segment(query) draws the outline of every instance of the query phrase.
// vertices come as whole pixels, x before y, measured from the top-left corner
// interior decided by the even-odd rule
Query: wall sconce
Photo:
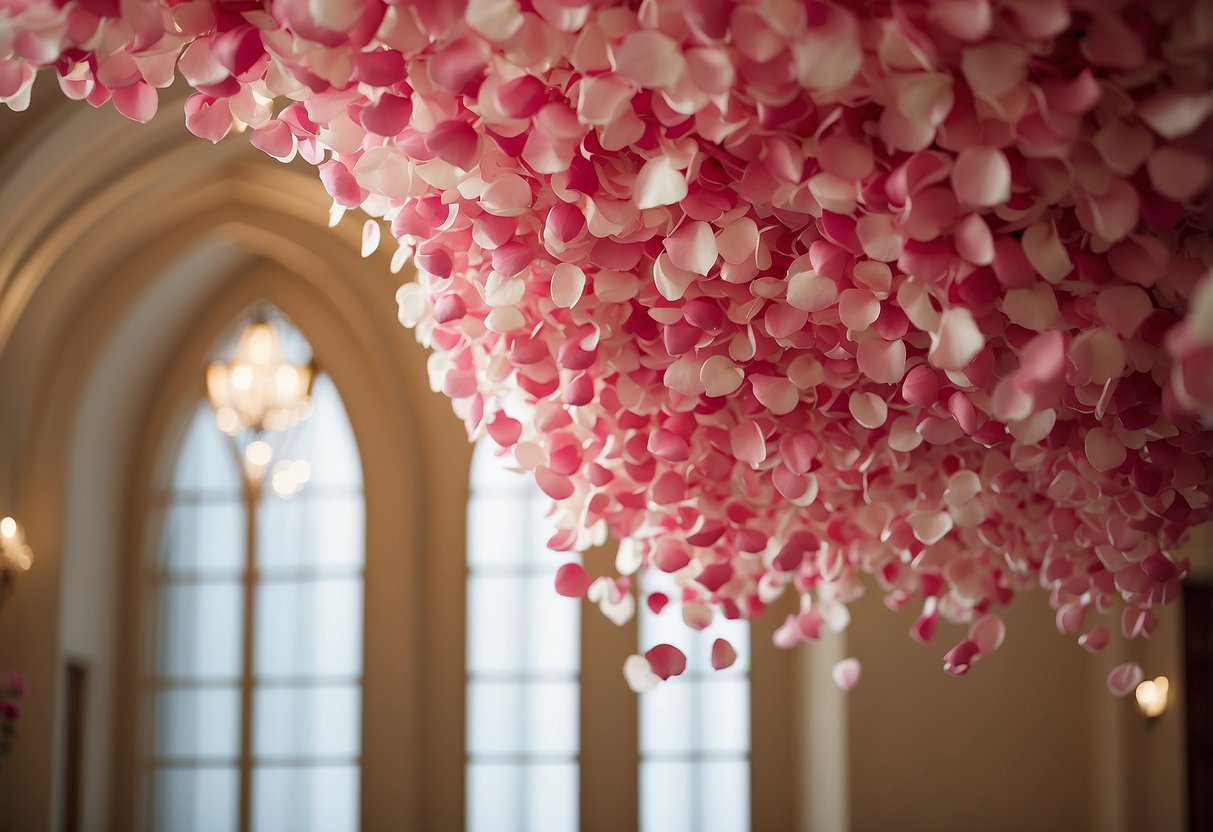
[[[1167,709],[1169,697],[1169,680],[1164,676],[1159,676],[1152,680],[1145,680],[1138,685],[1135,691],[1135,698],[1139,711],[1149,720],[1153,720],[1162,715]]]
[[[30,569],[33,562],[33,549],[25,542],[24,531],[20,525],[14,518],[7,516],[0,519],[0,606],[12,594],[17,575]]]

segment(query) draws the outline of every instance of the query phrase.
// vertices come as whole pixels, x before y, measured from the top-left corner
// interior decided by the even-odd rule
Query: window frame
[[[640,828],[640,786],[639,695],[630,692],[621,669],[627,656],[637,653],[643,593],[637,588],[640,576],[633,575],[633,594],[637,596],[637,613],[623,626],[615,626],[594,605],[582,600],[579,678],[579,829],[584,831]],[[788,797],[797,793],[800,773],[796,741],[798,720],[795,652],[774,649],[770,635],[797,602],[795,592],[788,592],[759,618],[749,623],[748,673],[750,717],[748,762],[751,830],[791,830],[796,828],[797,803]],[[583,553],[580,559],[591,576],[614,574],[618,542],[610,540]],[[464,551],[461,598],[466,604],[469,570],[466,566],[470,552]],[[460,655],[466,656],[467,640],[460,644]],[[465,477],[471,483],[471,463]],[[461,754],[469,753],[463,744]]]
[[[215,343],[249,307],[271,302],[303,332],[342,396],[359,450],[365,499],[364,623],[363,651],[360,803],[362,828],[447,828],[457,815],[449,807],[463,786],[450,765],[427,765],[426,749],[462,742],[462,730],[452,730],[451,721],[428,718],[442,711],[453,688],[449,673],[425,671],[441,664],[442,647],[424,640],[431,606],[440,620],[452,617],[439,601],[429,602],[450,578],[424,567],[423,553],[436,550],[435,563],[451,560],[439,554],[463,552],[463,531],[442,523],[435,508],[466,500],[466,484],[456,476],[464,461],[462,428],[444,399],[426,394],[424,354],[382,305],[378,292],[358,291],[333,275],[331,263],[347,253],[341,240],[333,240],[334,260],[295,259],[289,269],[277,259],[249,256],[222,281],[165,357],[142,412],[146,414],[132,472],[128,514],[123,521],[129,546],[122,563],[118,661],[120,679],[112,789],[114,815],[135,830],[143,801],[139,771],[142,741],[136,727],[146,723],[148,702],[138,695],[138,682],[149,639],[148,595],[141,583],[142,554],[146,551],[155,486],[171,475],[170,458],[160,450],[179,444],[184,428],[179,403],[205,395],[202,370]],[[450,641],[463,641],[461,624]]]

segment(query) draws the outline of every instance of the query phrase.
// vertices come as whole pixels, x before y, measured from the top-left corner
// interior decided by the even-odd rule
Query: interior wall
[[[30,682],[19,741],[0,778],[0,828],[17,832],[57,829],[62,745],[62,668],[66,658],[84,658],[93,668],[86,733],[85,829],[135,829],[127,781],[108,786],[118,761],[134,753],[118,747],[137,715],[119,689],[114,653],[127,649],[117,624],[126,596],[113,591],[138,535],[124,526],[133,454],[156,373],[218,279],[231,279],[232,258],[261,258],[309,289],[306,313],[320,321],[342,320],[340,386],[367,454],[368,550],[367,615],[390,608],[404,622],[367,647],[367,711],[382,714],[365,732],[363,788],[380,796],[365,803],[368,828],[440,828],[461,810],[462,734],[461,657],[462,604],[448,604],[428,616],[419,601],[448,595],[462,584],[463,523],[415,522],[466,502],[468,444],[447,400],[429,390],[423,351],[395,319],[394,289],[409,276],[389,275],[390,246],[366,261],[358,257],[361,218],[351,217],[330,231],[327,198],[311,167],[279,165],[235,137],[216,148],[188,134],[180,123],[179,102],[162,101],[162,114],[150,125],[132,125],[108,108],[93,111],[43,88],[32,113],[0,113],[0,390],[0,510],[22,519],[37,558],[1,617],[0,669],[20,669]],[[427,708],[441,718],[422,723],[419,715]],[[442,822],[417,822],[425,811]],[[416,455],[386,450],[414,446]],[[420,631],[429,623],[442,638]]]
[[[979,827],[985,832],[1052,832],[1088,830],[1086,767],[1089,761],[1088,725],[1085,713],[1087,687],[1094,682],[1088,670],[1089,656],[1056,632],[1053,615],[1042,592],[1024,594],[1006,614],[1007,640],[999,651],[979,661],[964,678],[953,678],[942,670],[942,655],[965,634],[963,628],[940,625],[934,642],[926,647],[910,640],[907,634],[916,612],[889,613],[875,592],[856,605],[848,635],[848,652],[863,660],[863,677],[848,699],[851,828],[859,832],[895,829],[905,832],[961,832]]]
[[[84,388],[70,437],[64,542],[60,654],[64,662],[78,662],[87,670],[86,711],[84,716],[81,832],[102,832],[109,826],[118,686],[118,653],[120,613],[126,559],[137,542],[127,543],[126,520],[130,495],[128,479],[145,424],[146,409],[163,357],[209,287],[241,258],[237,251],[209,245],[190,254],[149,287],[116,328],[99,355]],[[57,828],[62,818],[51,819]]]
[[[1001,832],[1183,832],[1187,830],[1186,793],[1182,600],[1157,609],[1158,625],[1151,638],[1128,640],[1120,636],[1117,616],[1105,621],[1114,635],[1105,650],[1092,657],[1058,630],[1044,591],[1025,591],[1003,615],[1008,633],[1002,649],[978,662],[964,678],[953,678],[942,671],[942,656],[964,633],[963,628],[941,624],[934,643],[923,647],[907,636],[916,611],[888,612],[878,592],[872,591],[854,606],[851,624],[838,641],[802,647],[802,829],[812,832],[917,832]],[[1118,699],[1106,689],[1110,669],[1125,661],[1138,661],[1147,677],[1168,676],[1171,702],[1163,715],[1151,721],[1141,716],[1132,695]],[[1213,579],[1213,527],[1204,526],[1175,555],[1193,561],[1192,581]],[[861,681],[837,706],[828,691],[830,666],[842,656],[856,656],[864,663]],[[845,769],[845,787],[828,786]],[[842,808],[829,798],[841,794]]]

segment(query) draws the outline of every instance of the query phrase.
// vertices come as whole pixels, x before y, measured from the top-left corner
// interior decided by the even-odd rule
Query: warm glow
[[[237,433],[240,428],[239,416],[233,408],[229,407],[221,407],[216,412],[216,420],[219,427],[224,433],[231,435]]]
[[[268,464],[272,458],[273,453],[272,448],[268,443],[262,440],[257,440],[250,443],[245,451],[246,461],[252,466],[260,468]]]
[[[298,491],[299,483],[289,470],[276,471],[272,478],[272,486],[275,492],[282,496],[288,496]]]
[[[290,463],[289,470],[294,479],[300,484],[306,483],[310,479],[311,473],[310,464],[305,460],[300,459]]]
[[[313,372],[311,366],[297,366],[287,363],[283,355],[277,331],[271,323],[259,321],[249,325],[241,334],[236,350],[230,361],[215,361],[207,368],[206,379],[208,398],[215,409],[219,427],[226,433],[233,436],[245,427],[257,432],[264,430],[280,432],[286,430],[307,416]]]
[[[277,357],[278,349],[277,337],[268,323],[257,323],[250,328],[248,337],[249,345],[249,356],[255,364],[267,364]]]
[[[1144,716],[1151,719],[1156,718],[1164,713],[1168,705],[1169,691],[1169,679],[1163,675],[1154,679],[1141,682],[1136,688],[1135,695],[1138,707]]]
[[[31,566],[33,561],[33,552],[31,547],[25,542],[24,533],[19,523],[12,516],[5,516],[0,521],[0,554],[4,560],[0,567],[7,569],[11,565],[22,571],[28,570]]]
[[[252,386],[254,379],[253,367],[245,364],[236,366],[231,370],[231,382],[233,387],[239,390],[249,390]]]

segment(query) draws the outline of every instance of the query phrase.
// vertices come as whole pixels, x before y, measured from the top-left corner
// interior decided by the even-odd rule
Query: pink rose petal
[[[836,686],[845,692],[851,691],[859,681],[862,668],[858,659],[850,657],[839,661],[832,667],[831,676]]]
[[[1140,666],[1135,662],[1129,662],[1118,665],[1110,672],[1107,679],[1107,684],[1110,691],[1117,696],[1125,696],[1134,691],[1144,678],[1144,674]]]

